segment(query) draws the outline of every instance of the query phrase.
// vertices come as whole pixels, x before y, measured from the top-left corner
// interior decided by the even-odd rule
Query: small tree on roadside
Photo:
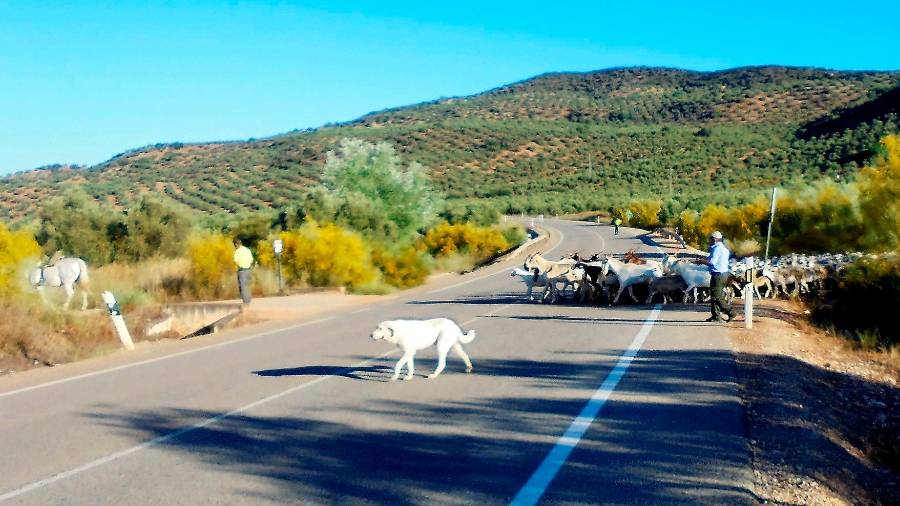
[[[440,199],[434,191],[423,167],[416,162],[404,167],[400,158],[392,147],[385,143],[374,144],[356,139],[343,139],[336,152],[329,152],[322,179],[324,187],[331,199],[327,206],[335,205],[335,221],[358,230],[373,239],[403,243],[407,243],[419,232],[435,221]]]
[[[119,229],[116,224],[121,222],[121,214],[112,209],[94,202],[81,190],[71,190],[62,196],[51,200],[44,205],[39,214],[39,229],[35,237],[46,254],[50,255],[57,251],[61,251],[70,256],[77,256],[83,258],[90,264],[106,264],[115,258],[115,248],[109,237],[109,231]]]
[[[174,257],[183,254],[185,250],[185,239],[188,235],[191,228],[191,223],[188,217],[179,210],[153,197],[145,196],[134,206],[128,210],[124,221],[125,227],[125,235],[122,241],[122,250],[120,256],[128,260],[137,261],[145,259],[155,255]]]

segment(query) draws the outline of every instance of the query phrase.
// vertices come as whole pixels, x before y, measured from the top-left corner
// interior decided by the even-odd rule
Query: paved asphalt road
[[[748,453],[729,344],[723,328],[704,323],[704,308],[601,307],[549,306],[524,302],[522,285],[503,266],[471,274],[473,281],[437,290],[420,290],[349,313],[179,356],[22,392],[5,394],[0,378],[0,504],[242,504],[275,503],[348,504],[505,504],[516,498],[548,504],[735,504],[752,502]],[[468,375],[452,354],[446,370],[436,381],[422,378],[434,368],[434,350],[418,354],[414,381],[388,382],[397,355],[385,342],[371,342],[367,337],[379,320],[402,318],[450,317],[479,333],[467,348],[476,368]],[[547,220],[554,232],[548,254],[647,249],[627,228],[616,238],[609,228],[590,224]]]

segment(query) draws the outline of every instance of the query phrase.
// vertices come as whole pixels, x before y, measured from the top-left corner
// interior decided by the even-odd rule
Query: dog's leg
[[[404,353],[404,355],[400,358],[396,364],[394,369],[394,373],[390,381],[394,381],[398,379],[400,375],[403,366],[407,361],[411,359],[411,353]]]
[[[427,377],[430,378],[434,378],[438,376],[445,368],[446,364],[446,358],[450,348],[444,347],[438,347],[438,363],[436,368],[434,372]]]
[[[413,379],[414,371],[414,351],[408,354],[407,365],[407,374],[404,380],[409,381]]]
[[[464,350],[461,344],[457,342],[453,345],[453,349],[459,357],[463,360],[466,365],[466,372],[469,373],[473,370],[473,367],[469,357]]]

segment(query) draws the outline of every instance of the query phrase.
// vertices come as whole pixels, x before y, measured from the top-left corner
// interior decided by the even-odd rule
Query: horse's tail
[[[78,259],[79,275],[77,281],[82,284],[83,284],[86,289],[90,284],[90,279],[86,262],[80,258]]]

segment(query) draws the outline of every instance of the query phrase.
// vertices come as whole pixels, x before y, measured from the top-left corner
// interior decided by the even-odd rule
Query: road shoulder
[[[824,333],[807,323],[802,307],[786,302],[765,302],[757,308],[754,329],[732,328],[731,333],[753,456],[755,493],[760,500],[781,504],[900,504],[900,467],[897,453],[900,448],[900,392],[897,369],[887,356],[853,350],[840,338]]]

